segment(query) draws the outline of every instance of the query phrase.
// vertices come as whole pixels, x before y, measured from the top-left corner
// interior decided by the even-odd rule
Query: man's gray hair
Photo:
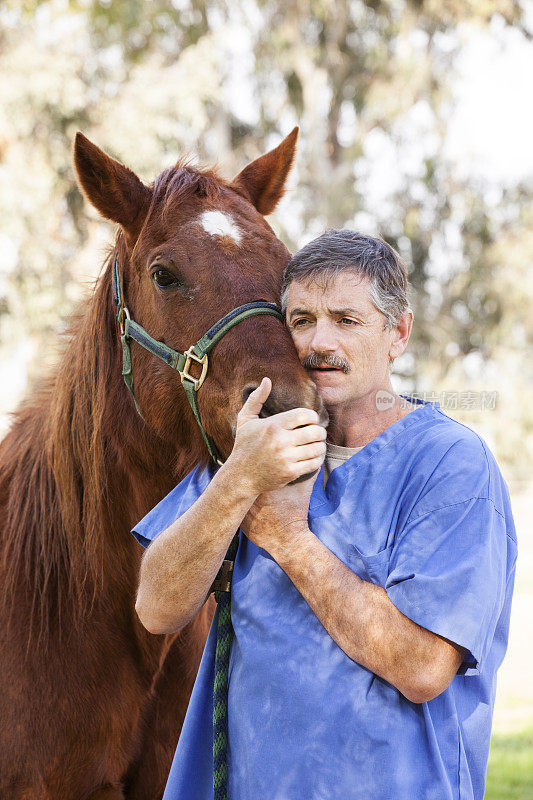
[[[366,277],[370,284],[369,291],[371,300],[377,309],[384,315],[386,328],[391,329],[397,324],[408,307],[408,297],[409,287],[405,263],[394,249],[382,239],[368,236],[349,230],[331,229],[309,243],[294,255],[289,262],[284,272],[281,296],[281,306],[284,314],[287,306],[289,284],[294,281],[305,281],[317,277],[323,277],[327,280],[341,272],[349,272]]]

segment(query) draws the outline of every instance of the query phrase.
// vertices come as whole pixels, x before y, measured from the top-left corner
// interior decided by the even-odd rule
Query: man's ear
[[[400,356],[406,348],[410,337],[413,320],[413,314],[412,310],[408,308],[403,314],[400,320],[393,330],[393,335],[389,351],[389,358],[394,359]]]
[[[152,193],[131,170],[105,153],[82,134],[78,132],[75,139],[74,152],[74,164],[80,185],[88,199],[101,215],[121,225],[130,240],[135,240],[140,231],[148,209]]]
[[[234,190],[248,199],[262,215],[268,215],[273,211],[283,194],[286,180],[294,159],[299,128],[295,127],[287,137],[274,149],[250,163],[240,172],[231,185]]]

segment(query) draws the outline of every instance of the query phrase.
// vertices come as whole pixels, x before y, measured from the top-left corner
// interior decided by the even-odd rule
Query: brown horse
[[[153,636],[142,627],[133,609],[142,550],[129,531],[198,461],[207,460],[207,451],[176,372],[133,342],[131,347],[138,414],[121,377],[122,361],[118,322],[112,299],[112,253],[94,292],[72,324],[68,343],[56,373],[17,413],[12,428],[0,448],[1,589],[0,656],[3,696],[0,702],[0,797],[4,800],[155,800],[162,795],[212,613],[210,602],[186,629],[169,636]],[[119,224],[116,242],[128,311],[153,337],[182,352],[198,340],[213,323],[235,307],[256,300],[277,301],[288,252],[264,219],[278,203],[294,156],[296,129],[275,149],[248,165],[232,183],[183,163],[164,171],[150,187],[78,133],[75,146],[75,166],[84,193],[102,215]],[[275,316],[261,316],[241,321],[213,349],[208,376],[198,395],[202,422],[224,457],[229,454],[243,387],[270,375],[274,388],[268,406],[269,413],[297,406],[320,407],[315,388],[299,363],[287,331]]]

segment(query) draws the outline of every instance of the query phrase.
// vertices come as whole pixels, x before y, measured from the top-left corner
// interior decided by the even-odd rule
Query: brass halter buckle
[[[199,390],[205,379],[208,368],[208,357],[206,353],[201,359],[193,352],[194,344],[184,353],[186,359],[183,370],[179,371],[182,385],[186,379],[193,384],[195,392]],[[202,369],[200,377],[196,379],[188,372],[193,361],[201,365]]]

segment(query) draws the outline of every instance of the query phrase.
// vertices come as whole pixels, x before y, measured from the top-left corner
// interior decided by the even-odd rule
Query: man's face
[[[322,277],[306,281],[293,281],[289,287],[286,315],[287,323],[301,362],[309,372],[327,408],[350,403],[389,385],[389,356],[392,344],[397,337],[396,329],[386,330],[384,315],[376,309],[370,298],[368,279],[354,273],[342,272],[333,277]]]

